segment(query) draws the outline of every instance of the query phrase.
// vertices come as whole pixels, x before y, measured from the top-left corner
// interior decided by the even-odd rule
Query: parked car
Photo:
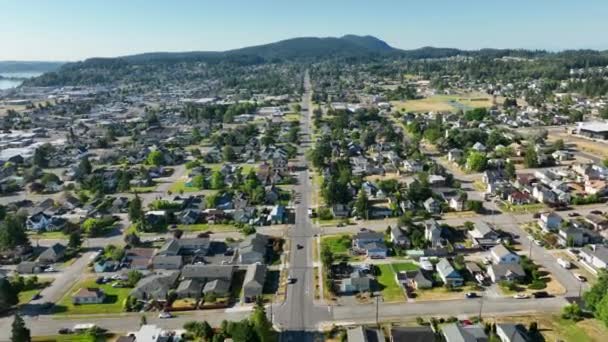
[[[473,292],[467,292],[466,294],[465,292],[465,297],[468,298],[476,298],[478,297],[477,293]]]
[[[161,319],[166,319],[171,318],[174,316],[169,312],[164,311],[160,313],[159,314],[158,318]]]
[[[288,284],[294,284],[297,280],[297,278],[289,277],[288,278]]]
[[[568,216],[571,217],[576,217],[580,216],[580,214],[575,212],[571,212],[573,213],[569,213]]]
[[[573,275],[581,282],[585,282],[587,281],[586,277],[576,273]]]
[[[63,335],[67,334],[71,334],[72,332],[72,330],[68,328],[62,328],[58,330],[58,333]]]
[[[513,296],[513,298],[518,299],[525,299],[529,298],[529,295],[524,293],[518,293]]]
[[[538,292],[534,292],[533,295],[534,298],[546,298],[551,297],[548,292],[544,291],[536,291]]]
[[[604,214],[603,213],[602,211],[598,210],[594,210],[590,211],[591,214],[600,215]]]
[[[42,297],[41,293],[37,292],[39,293],[34,294],[31,299],[33,300],[37,300],[41,298],[42,298]]]
[[[570,269],[572,265],[571,264],[569,261],[562,258],[558,258],[557,261],[557,263],[561,266],[566,269]]]

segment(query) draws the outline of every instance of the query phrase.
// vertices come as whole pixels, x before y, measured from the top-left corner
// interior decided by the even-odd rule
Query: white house
[[[520,256],[510,251],[502,244],[499,244],[491,249],[490,253],[494,263],[497,264],[518,264],[520,261]]]

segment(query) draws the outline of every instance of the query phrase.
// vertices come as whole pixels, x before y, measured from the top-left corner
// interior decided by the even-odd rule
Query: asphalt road
[[[274,309],[273,322],[282,332],[280,341],[314,341],[317,337],[318,323],[330,319],[329,307],[315,306],[314,301],[315,288],[313,258],[314,233],[311,220],[308,216],[307,210],[311,205],[312,186],[309,178],[310,172],[306,169],[298,173],[298,182],[294,189],[300,202],[296,206],[295,225],[288,233],[291,248],[289,253],[288,271],[290,277],[295,279],[295,283],[288,285],[286,300]],[[309,73],[306,73],[304,85],[305,89],[302,101],[302,107],[309,109],[303,113],[303,119],[301,123],[301,142],[299,150],[298,164],[306,165],[305,152],[310,143],[312,107]]]

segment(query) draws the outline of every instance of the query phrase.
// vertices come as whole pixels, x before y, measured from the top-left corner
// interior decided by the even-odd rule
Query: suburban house
[[[179,271],[172,271],[170,272],[153,274],[142,279],[138,282],[135,288],[131,291],[130,295],[139,300],[144,301],[155,299],[153,300],[165,301],[170,290],[174,288],[180,275]]]
[[[519,264],[520,260],[520,256],[516,254],[507,249],[504,245],[498,244],[490,250],[490,254],[492,258],[493,263],[498,264]]]
[[[493,264],[488,267],[487,272],[492,281],[495,282],[504,281],[502,280],[514,281],[525,277],[525,272],[520,264],[507,263],[505,264]]]
[[[430,197],[422,203],[426,211],[431,214],[437,214],[441,213],[441,203],[433,197]]]
[[[580,249],[580,255],[584,260],[587,263],[593,267],[594,269],[599,270],[608,268],[608,248],[602,245],[596,245],[589,245],[584,247]]]
[[[203,288],[203,284],[200,280],[196,279],[187,279],[180,282],[175,291],[178,298],[192,298],[196,299],[200,298]]]
[[[530,340],[523,326],[518,324],[499,323],[495,325],[496,327],[496,334],[501,342],[527,342]]]
[[[77,292],[72,295],[72,302],[75,304],[98,304],[103,303],[105,299],[105,295],[102,289],[96,288],[80,288]]]
[[[180,239],[171,239],[165,242],[165,244],[161,247],[157,253],[157,255],[207,255],[210,247],[210,240],[207,238],[182,238]]]
[[[367,257],[374,258],[386,258],[388,251],[384,242],[384,235],[380,233],[366,230],[367,231],[361,231],[355,235],[353,239],[352,246],[353,250],[358,253],[367,255]]]
[[[59,243],[55,243],[42,252],[38,257],[38,261],[45,264],[49,264],[57,262],[64,258],[66,250],[65,246]]]
[[[419,327],[392,327],[390,330],[390,342],[437,342],[437,337],[431,327],[427,326],[421,326]]]
[[[475,246],[488,247],[498,244],[498,240],[500,237],[499,233],[494,230],[488,223],[484,222],[477,222],[472,230],[468,231],[468,233]]]
[[[384,333],[380,329],[367,328],[363,326],[356,326],[358,327],[348,329],[346,336],[348,341],[362,342],[385,341]]]
[[[459,149],[455,148],[448,150],[448,160],[452,162],[456,162],[460,160],[464,155],[463,151]]]
[[[589,214],[584,217],[585,221],[589,223],[595,230],[600,231],[604,230],[608,228],[608,219],[607,219],[601,215],[593,214]]]
[[[540,214],[540,216],[538,220],[538,224],[543,230],[548,232],[555,231],[558,229],[561,224],[562,220],[561,216],[554,212],[545,212]]]
[[[357,270],[350,274],[349,278],[344,279],[340,284],[340,292],[348,294],[358,293],[371,291],[372,283],[372,278],[368,276]]]
[[[396,246],[404,248],[408,248],[410,245],[410,241],[409,239],[403,232],[399,227],[391,227],[390,232],[390,241]]]
[[[154,269],[169,270],[179,270],[183,265],[182,255],[155,255],[152,260],[152,266]]]
[[[257,264],[248,265],[243,284],[243,294],[245,302],[251,302],[263,294],[263,291],[266,277],[267,269],[265,265],[255,263]]]
[[[458,271],[456,271],[449,261],[445,258],[441,258],[437,264],[436,263],[436,268],[437,272],[444,283],[448,285],[457,287],[458,286],[462,286],[464,280]]]
[[[151,265],[152,261],[155,251],[153,248],[132,248],[125,250],[125,256],[124,261],[128,264],[130,269],[137,270],[146,270]]]
[[[245,264],[264,263],[266,256],[267,248],[269,240],[266,235],[256,234],[258,233],[247,236],[239,245],[238,252],[238,262],[241,264]]]
[[[488,337],[484,330],[484,328],[481,324],[462,325],[459,323],[450,323],[442,326],[442,331],[445,341],[446,342],[488,342]]]
[[[442,228],[435,219],[431,219],[424,222],[425,232],[425,238],[430,244],[432,248],[442,247],[442,240],[441,236],[442,232]]]
[[[558,231],[558,241],[562,246],[577,247],[584,245],[588,240],[585,234],[581,229],[569,225],[566,227],[560,227]]]

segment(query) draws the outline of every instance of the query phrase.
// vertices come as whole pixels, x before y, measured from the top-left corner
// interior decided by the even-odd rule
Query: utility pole
[[[480,298],[480,305],[478,318],[480,322],[482,318],[482,316],[483,302],[484,296],[483,294]]]
[[[379,294],[377,294],[376,297],[376,324],[378,328],[380,327],[379,324]]]

